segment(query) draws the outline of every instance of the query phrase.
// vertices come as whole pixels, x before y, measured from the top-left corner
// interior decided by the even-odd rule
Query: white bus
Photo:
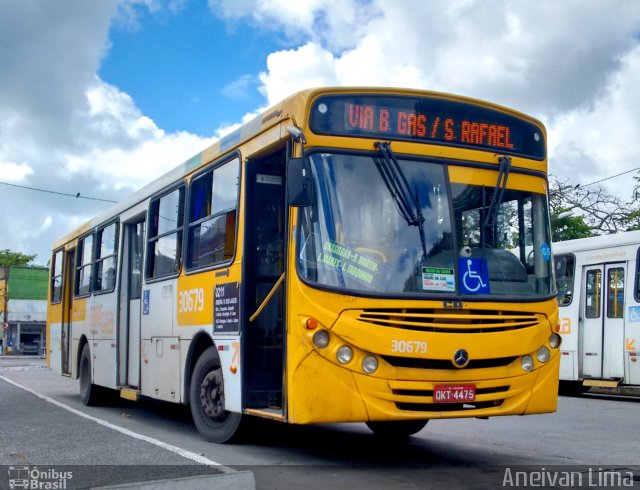
[[[640,230],[613,235],[600,236],[554,243],[555,264],[562,343],[560,379],[564,386],[575,392],[585,391],[593,387],[614,390],[621,393],[637,391],[640,387],[640,361],[638,357],[640,345]]]

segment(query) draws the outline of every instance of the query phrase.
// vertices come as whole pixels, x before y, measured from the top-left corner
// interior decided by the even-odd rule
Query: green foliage
[[[18,252],[12,252],[8,249],[3,249],[5,250],[0,250],[0,266],[9,266],[16,265],[20,266],[27,265],[35,259],[36,255],[29,255]]]
[[[575,216],[571,215],[567,216],[561,216],[564,212],[559,212],[551,214],[551,224],[552,238],[554,242],[558,242],[572,239],[583,238],[594,236],[592,229],[584,220],[583,216]]]

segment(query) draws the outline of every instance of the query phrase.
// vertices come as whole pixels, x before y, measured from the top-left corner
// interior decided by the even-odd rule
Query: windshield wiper
[[[511,167],[511,157],[500,155],[498,157],[499,167],[497,180],[490,204],[483,223],[483,227],[491,230],[494,226],[498,213],[500,204],[502,203]]]
[[[417,186],[415,187],[413,195],[406,177],[395,155],[391,149],[389,142],[375,142],[374,147],[378,149],[382,155],[383,159],[375,159],[376,166],[384,182],[390,193],[398,211],[409,226],[418,226],[423,252],[423,256],[426,257],[426,243],[424,231],[424,223],[425,219],[422,213],[419,198]]]

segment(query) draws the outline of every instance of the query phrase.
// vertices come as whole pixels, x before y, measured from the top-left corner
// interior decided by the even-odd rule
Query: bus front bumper
[[[559,362],[561,357],[556,353],[548,362],[531,372],[516,376],[466,381],[448,381],[390,380],[354,372],[332,363],[312,352],[298,367],[293,376],[289,399],[289,421],[295,423],[360,422],[374,421],[503,416],[555,412],[557,405]],[[474,401],[438,403],[434,401],[434,386],[447,384],[456,386],[473,385],[476,393]]]

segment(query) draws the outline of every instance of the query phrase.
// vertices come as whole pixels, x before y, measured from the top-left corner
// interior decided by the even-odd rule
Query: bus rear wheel
[[[202,353],[195,365],[190,382],[190,405],[193,418],[196,427],[204,439],[210,442],[221,443],[230,442],[238,436],[243,414],[225,411],[223,376],[215,348],[211,347]]]
[[[367,422],[366,425],[373,431],[376,436],[399,439],[408,437],[422,430],[427,424],[428,420],[403,420],[401,421],[389,421]]]
[[[81,353],[79,372],[79,390],[82,403],[86,406],[94,406],[99,404],[101,396],[100,388],[92,383],[92,378],[91,357],[89,345],[85,344]]]

